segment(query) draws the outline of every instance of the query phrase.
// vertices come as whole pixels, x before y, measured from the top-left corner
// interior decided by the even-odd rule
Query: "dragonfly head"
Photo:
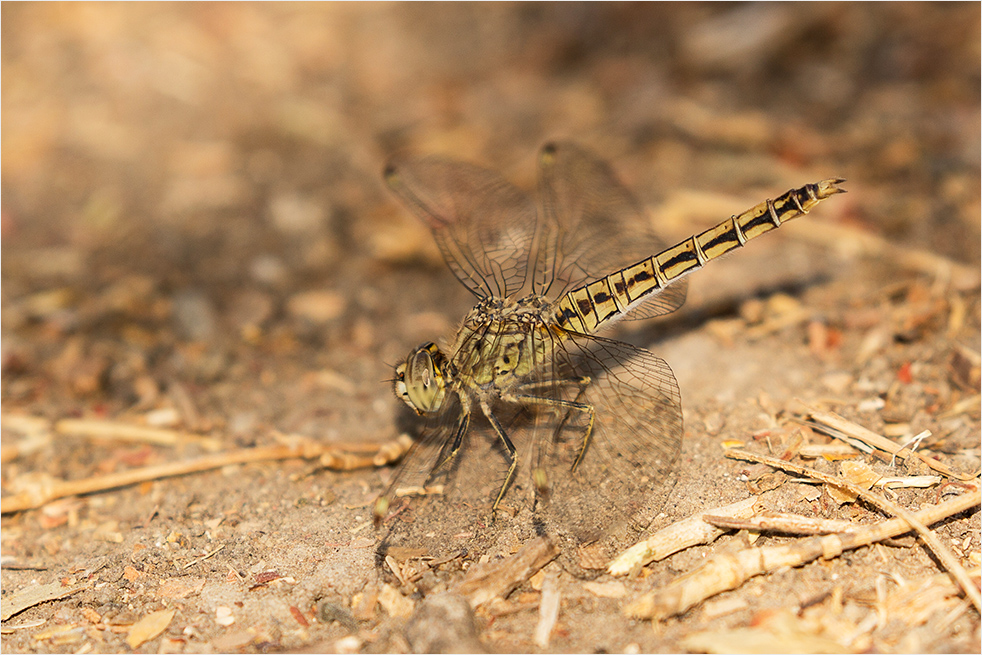
[[[412,351],[405,362],[397,366],[394,387],[395,393],[419,415],[437,412],[441,407],[446,395],[447,376],[446,372],[447,358],[433,342],[422,345]]]

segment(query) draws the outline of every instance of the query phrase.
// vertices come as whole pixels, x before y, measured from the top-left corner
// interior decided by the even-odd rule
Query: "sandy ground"
[[[428,231],[384,189],[381,167],[393,153],[438,154],[482,163],[527,190],[536,189],[536,149],[551,138],[574,138],[607,159],[644,206],[661,238],[673,243],[791,187],[841,175],[849,192],[691,277],[687,304],[668,318],[624,324],[613,336],[656,353],[672,365],[682,393],[685,427],[681,456],[661,494],[651,530],[759,493],[761,508],[867,525],[888,517],[874,506],[722,455],[736,444],[839,475],[843,459],[802,459],[799,449],[836,442],[803,424],[809,407],[829,410],[899,443],[928,430],[918,450],[968,481],[944,475],[925,488],[873,489],[911,511],[939,504],[978,486],[980,323],[980,20],[978,4],[912,5],[65,5],[3,4],[2,306],[3,502],[53,485],[308,439],[309,450],[390,443],[419,425],[391,391],[392,366],[421,342],[449,338],[474,300],[446,269]],[[1,527],[4,652],[509,651],[978,652],[980,617],[924,542],[909,536],[762,575],[679,614],[655,621],[630,616],[633,603],[718,555],[801,542],[800,536],[740,530],[619,576],[574,574],[577,551],[517,576],[505,596],[479,604],[460,585],[481,563],[501,571],[531,538],[528,525],[491,527],[492,540],[455,558],[381,560],[371,513],[393,467],[330,470],[313,457],[238,464],[52,501],[32,510],[4,512]],[[936,524],[934,532],[978,587],[980,523],[977,507]],[[427,497],[437,550],[474,527],[449,524],[461,495]],[[938,475],[924,463],[906,464],[859,455],[843,461],[869,465],[878,476]],[[113,437],[112,426],[140,426],[198,436],[164,443]],[[33,588],[51,600],[18,605]]]

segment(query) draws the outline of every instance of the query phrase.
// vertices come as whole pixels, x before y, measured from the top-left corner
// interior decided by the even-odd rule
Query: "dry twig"
[[[504,597],[558,555],[559,550],[551,540],[544,536],[535,538],[513,555],[503,561],[473,566],[453,591],[466,597],[474,609],[497,597]]]
[[[184,564],[180,569],[185,570],[195,565],[212,557],[225,548],[225,544],[223,544],[209,552],[204,555]]]
[[[319,444],[308,439],[296,440],[288,444],[265,447],[249,448],[200,457],[196,459],[140,468],[113,474],[96,476],[78,480],[54,481],[0,500],[0,513],[5,514],[39,507],[50,501],[69,496],[88,494],[163,478],[190,474],[236,464],[297,458],[308,459],[320,458],[322,465],[333,470],[347,470],[383,466],[397,460],[412,444],[412,440],[403,435],[392,442],[374,446],[374,451],[363,454],[354,454],[349,450],[365,450],[364,444],[357,444],[350,449],[345,446]]]
[[[216,438],[170,429],[134,425],[110,420],[84,419],[61,419],[54,424],[54,432],[63,435],[73,434],[122,441],[138,442],[171,447],[186,444],[194,444],[212,452],[220,450],[223,446],[222,440]]]
[[[840,520],[823,519],[792,514],[766,511],[747,519],[725,516],[704,515],[703,520],[724,530],[745,530],[761,532],[774,532],[786,534],[814,535],[819,534],[829,534],[855,531],[859,526],[848,521]]]
[[[757,575],[786,567],[797,567],[819,558],[830,559],[846,551],[874,543],[909,532],[911,527],[906,518],[895,518],[862,528],[850,533],[836,534],[804,539],[790,545],[746,549],[735,554],[718,555],[697,569],[677,578],[664,587],[647,593],[626,607],[624,613],[636,618],[650,618],[656,620],[684,612],[699,603],[719,593],[737,588],[745,581]],[[931,524],[979,505],[980,491],[958,496],[937,506],[929,507],[911,516],[915,522]]]
[[[972,474],[961,474],[953,471],[941,463],[919,452],[913,451],[896,443],[889,439],[869,430],[834,413],[805,406],[809,408],[809,414],[815,423],[810,425],[831,436],[856,446],[856,441],[866,446],[863,450],[870,453],[872,448],[886,453],[893,457],[905,459],[912,457],[916,457],[929,467],[943,475],[963,481],[971,481],[978,476],[979,472]]]
[[[705,513],[737,518],[747,518],[753,515],[757,496],[742,501],[694,515],[665,527],[647,539],[632,546],[616,557],[606,568],[611,575],[626,575],[641,568],[650,562],[663,559],[674,553],[692,546],[711,542],[727,531],[716,527],[703,519]]]
[[[967,597],[971,599],[976,608],[982,611],[982,598],[964,569],[945,546],[940,541],[914,514],[902,507],[877,495],[858,485],[853,484],[835,476],[829,475],[813,469],[796,465],[774,458],[745,451],[728,451],[725,456],[732,459],[742,459],[766,464],[780,470],[806,476],[845,490],[886,512],[902,519],[921,536],[930,549],[945,565],[948,571],[962,588]],[[974,496],[976,506],[979,502],[979,489],[967,496]]]

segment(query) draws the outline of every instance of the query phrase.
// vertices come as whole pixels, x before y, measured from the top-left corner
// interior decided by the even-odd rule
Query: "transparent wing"
[[[426,561],[450,558],[464,552],[488,553],[497,551],[496,543],[506,535],[501,522],[493,523],[492,505],[504,481],[510,460],[504,448],[482,417],[475,415],[462,439],[457,455],[448,461],[460,413],[458,404],[438,418],[425,425],[414,448],[405,456],[383,497],[388,498],[388,511],[383,523],[383,536],[376,550],[379,567],[389,554],[400,563],[418,561],[423,569]]]
[[[559,421],[537,435],[535,461],[545,476],[548,493],[539,511],[552,528],[583,543],[603,539],[619,525],[656,503],[655,493],[664,485],[678,455],[683,433],[680,393],[675,378],[668,364],[648,351],[613,340],[572,334],[556,345],[553,365],[543,368],[542,383],[549,383],[547,376],[553,376],[561,382],[553,384],[552,396],[581,407],[561,407]],[[570,370],[581,383],[569,384]]]
[[[524,287],[537,216],[535,204],[529,196],[503,179],[497,173],[466,163],[435,158],[393,161],[386,167],[385,176],[388,185],[431,230],[444,258],[456,277],[479,298],[508,296]]]
[[[449,405],[442,413],[426,422],[410,449],[403,457],[386,489],[380,496],[386,501],[390,512],[398,503],[400,498],[415,494],[425,493],[427,487],[431,490],[443,486],[452,477],[458,461],[447,461],[458,433],[466,440],[469,427],[468,421],[461,410],[460,401],[454,396],[450,396],[447,401]],[[446,466],[439,466],[445,462]]]
[[[552,299],[586,282],[598,279],[660,252],[666,245],[652,232],[649,221],[630,192],[623,187],[607,164],[585,150],[567,142],[544,145],[540,156],[541,176],[541,235],[535,266],[534,289]],[[683,304],[686,296],[686,280],[672,285],[632,311],[625,319],[647,318],[672,312]]]

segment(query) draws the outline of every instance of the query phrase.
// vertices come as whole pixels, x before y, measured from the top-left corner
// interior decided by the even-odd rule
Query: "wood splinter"
[[[49,480],[32,485],[18,493],[0,499],[0,513],[5,514],[37,508],[58,498],[95,493],[154,480],[190,474],[224,467],[229,465],[299,458],[304,459],[320,459],[322,466],[334,470],[350,470],[383,466],[398,460],[412,446],[412,441],[407,435],[400,435],[396,440],[380,445],[352,444],[350,448],[345,445],[318,443],[305,437],[285,438],[282,445],[247,448],[205,456],[195,459],[144,467],[112,474],[95,476],[76,480]]]

